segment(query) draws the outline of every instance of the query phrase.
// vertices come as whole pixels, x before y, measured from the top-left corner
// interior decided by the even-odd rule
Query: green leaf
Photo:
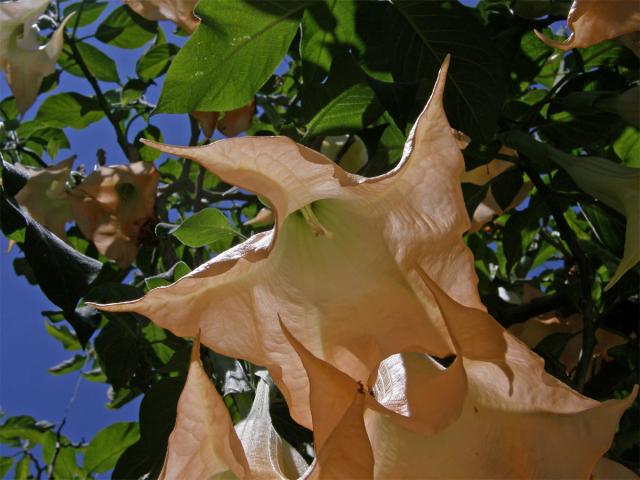
[[[211,111],[228,111],[245,105],[270,77],[285,55],[296,33],[306,2],[298,2],[267,0],[219,0],[215,2],[199,2],[195,12],[202,20],[197,30],[176,56],[167,73],[157,110],[163,113],[187,113],[194,110]]]
[[[174,426],[178,399],[184,386],[185,377],[169,377],[161,380],[152,386],[150,390],[145,394],[140,407],[140,440],[129,447],[120,457],[112,474],[113,478],[139,478],[153,470],[159,471],[163,462],[168,438]]]
[[[94,46],[85,42],[78,42],[75,45],[82,59],[91,73],[99,80],[117,83],[119,82],[119,77],[115,61],[100,50]],[[84,78],[84,74],[76,62],[69,50],[65,49],[59,59],[58,62],[64,70],[73,75]]]
[[[157,275],[145,278],[145,283],[148,289],[152,289],[161,286],[166,286],[176,281],[191,271],[188,265],[184,261],[179,261],[165,272],[161,273]]]
[[[103,473],[113,468],[121,454],[131,445],[139,439],[139,427],[137,423],[127,422],[119,422],[110,425],[96,434],[89,444],[85,452],[84,459],[84,469],[89,473]]]
[[[478,206],[485,198],[487,194],[488,188],[487,184],[481,186],[470,183],[462,183],[462,189],[463,195],[467,212],[470,218],[472,218],[475,211]]]
[[[503,234],[503,247],[507,263],[506,268],[509,273],[513,267],[527,251],[529,247],[539,230],[539,225],[535,210],[532,207],[525,210],[514,212],[509,218],[505,226]]]
[[[133,334],[129,329],[122,326],[116,321],[110,320],[95,339],[94,344],[100,365],[110,384],[116,389],[125,387],[132,376],[134,371],[139,365],[139,358],[137,342]]]
[[[36,116],[36,120],[48,126],[61,128],[70,127],[78,129],[84,129],[89,125],[100,120],[104,117],[104,112],[101,110],[97,101],[94,97],[87,97],[78,93],[68,92],[48,97],[42,104],[39,109]]]
[[[136,65],[136,74],[143,80],[151,80],[165,73],[169,66],[172,60],[179,50],[178,46],[172,44],[164,43],[162,44],[152,46],[138,61]]]
[[[318,135],[333,135],[342,134],[362,129],[371,123],[385,111],[378,101],[372,88],[365,84],[356,84],[339,95],[314,116],[307,126],[307,131],[305,136],[310,137]]]
[[[50,424],[44,425],[35,421],[34,417],[28,416],[14,416],[7,419],[0,427],[0,443],[6,444],[14,446],[19,446],[22,440],[27,440],[35,444],[41,443],[43,439],[43,433],[50,429]]]
[[[54,454],[56,459],[53,473],[55,478],[77,480],[75,479],[87,478],[77,464],[76,453],[76,449],[70,445],[71,443],[67,437],[61,435],[59,443],[58,441],[57,434],[52,431],[48,431],[43,435],[42,448],[43,461],[47,464],[51,464]]]
[[[190,247],[195,248],[201,247],[223,239],[232,237],[240,234],[230,223],[228,218],[219,210],[214,208],[208,208],[198,212],[185,220],[182,224],[172,230],[171,233],[182,243]]]
[[[49,373],[56,375],[61,375],[73,372],[78,370],[82,368],[85,362],[86,358],[84,355],[77,354],[72,357],[48,369]]]
[[[0,478],[5,478],[5,475],[9,470],[13,464],[13,458],[11,457],[0,457]]]
[[[74,334],[64,325],[56,326],[45,321],[45,326],[47,333],[62,343],[63,349],[73,351],[80,350],[82,348],[75,334]]]
[[[31,462],[29,456],[24,456],[15,464],[14,475],[13,480],[27,480],[30,474],[29,467]]]
[[[120,6],[112,11],[110,15],[100,24],[96,32],[96,38],[102,42],[114,46],[122,48],[132,49],[141,47],[153,38],[157,31],[157,23],[145,19],[126,6]]]
[[[456,2],[444,1],[369,2],[358,12],[360,35],[365,41],[366,51],[360,53],[371,73],[380,72],[376,77],[384,77],[389,70],[396,82],[420,82],[420,105],[431,92],[439,67],[447,54],[452,54],[444,104],[451,125],[479,141],[490,141],[495,131],[506,91],[506,63],[489,33],[469,9]]]
[[[163,142],[163,135],[159,128],[149,123],[146,128],[142,130],[136,135],[134,144],[138,149],[141,160],[146,161],[152,161],[158,158],[162,153],[158,150],[147,146],[141,143],[139,139],[148,139],[159,142]]]
[[[509,170],[500,175],[491,182],[491,191],[499,206],[504,210],[510,205],[522,187],[523,183],[522,173],[517,170]]]
[[[613,149],[623,163],[630,167],[636,168],[640,168],[640,130],[633,127],[629,126],[622,133],[613,143]]]
[[[102,2],[95,0],[85,0],[82,2],[78,2],[70,5],[64,8],[63,13],[65,18],[73,12],[77,12],[83,3],[82,12],[79,19],[77,14],[71,21],[71,26],[75,25],[76,20],[78,26],[81,27],[88,25],[97,20],[108,4],[107,2]]]

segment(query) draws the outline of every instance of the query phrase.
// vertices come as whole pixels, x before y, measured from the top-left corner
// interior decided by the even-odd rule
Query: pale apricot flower
[[[49,0],[19,0],[15,2],[0,2],[0,69],[6,73],[7,81],[16,100],[16,106],[22,114],[35,102],[44,77],[54,73],[57,60],[62,50],[64,40],[63,35],[65,25],[72,16],[67,16],[58,27],[46,45],[39,45],[37,20],[49,4]]]
[[[255,113],[255,104],[253,100],[244,106],[227,112],[203,111],[194,111],[189,114],[198,121],[206,138],[211,138],[217,128],[221,133],[227,137],[231,137],[236,136],[242,132],[247,130],[251,127]]]
[[[547,44],[555,48],[566,50],[574,48],[583,48],[591,46],[606,40],[612,39],[636,32],[640,30],[640,10],[637,0],[574,0],[567,18],[567,25],[572,31],[571,35],[564,43],[544,37],[540,32],[535,32],[538,37]]]
[[[29,214],[32,218],[63,240],[66,240],[65,224],[72,220],[71,206],[65,184],[70,175],[75,155],[55,165],[44,169],[38,169],[25,167],[29,177],[24,187],[14,196],[18,202]]]
[[[186,32],[190,34],[196,30],[201,20],[195,15],[194,10],[198,0],[124,0],[129,7],[144,18],[154,21],[159,20],[169,20],[174,22]]]
[[[115,261],[123,268],[131,264],[135,259],[138,249],[140,231],[147,221],[153,218],[157,185],[159,174],[151,163],[136,162],[131,164],[99,167],[71,191],[70,199],[74,217],[83,235],[93,242],[100,253]]]
[[[277,315],[282,315],[293,335],[311,352],[354,378],[367,378],[379,362],[379,355],[388,356],[407,346],[442,357],[453,353],[453,344],[432,297],[420,280],[415,268],[422,267],[449,294],[463,304],[483,308],[477,293],[473,257],[461,238],[469,225],[459,181],[463,168],[463,159],[444,112],[442,102],[448,59],[443,66],[431,98],[410,133],[401,162],[393,171],[373,179],[350,174],[321,154],[283,137],[250,137],[218,141],[203,147],[174,147],[146,142],[164,151],[195,160],[228,183],[256,193],[267,199],[276,215],[275,229],[257,235],[206,263],[170,287],[155,289],[138,301],[102,306],[107,311],[136,311],[179,336],[192,336],[201,329],[203,343],[217,352],[267,367],[286,399],[295,420],[306,426],[311,427],[307,377],[300,373],[300,360],[278,326]]]
[[[273,426],[269,412],[269,379],[259,380],[253,405],[247,417],[234,427],[223,400],[201,365],[199,336],[195,338],[192,350],[188,376],[177,406],[176,422],[169,439],[164,465],[159,478],[169,480],[183,478],[187,479],[231,478],[259,480],[278,479],[296,479],[302,477],[308,466],[300,454],[277,434]]]

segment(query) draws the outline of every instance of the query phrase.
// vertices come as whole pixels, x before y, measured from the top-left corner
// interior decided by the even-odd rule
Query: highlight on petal
[[[347,173],[324,155],[282,137],[250,137],[221,140],[202,147],[175,147],[145,142],[166,152],[195,160],[226,182],[260,194],[272,205],[276,220],[274,230],[257,235],[201,266],[169,287],[154,289],[138,301],[99,306],[106,311],[136,311],[179,336],[193,336],[201,328],[203,343],[219,353],[267,367],[286,399],[294,420],[311,428],[308,381],[295,350],[290,346],[278,325],[278,315],[287,320],[290,331],[311,353],[353,378],[365,382],[383,359],[401,351],[424,352],[441,358],[456,354],[451,335],[428,287],[422,281],[417,269],[422,269],[449,295],[464,305],[484,309],[477,292],[473,258],[462,237],[469,225],[460,184],[464,161],[441,104],[448,63],[446,59],[430,100],[413,127],[402,161],[392,172],[371,179]]]
[[[599,157],[574,157],[547,145],[546,148],[550,159],[566,171],[582,190],[596,198],[625,216],[627,220],[623,257],[616,271],[605,288],[608,291],[623,275],[640,261],[640,169],[626,166]]]
[[[73,215],[82,233],[95,244],[100,253],[115,261],[123,268],[131,264],[137,253],[140,233],[145,223],[153,218],[157,185],[159,174],[151,163],[136,162],[131,164],[99,167],[70,192],[70,198]]]
[[[65,18],[51,37],[46,45],[42,46],[38,43],[37,36],[38,29],[36,25],[37,15],[29,18],[25,23],[22,37],[14,34],[8,39],[6,57],[4,65],[7,81],[16,100],[16,106],[22,114],[35,102],[44,76],[54,73],[57,60],[62,50],[64,39],[63,35],[66,23],[72,18],[73,14]]]
[[[302,456],[289,444],[280,437],[273,426],[269,411],[270,399],[270,388],[271,380],[267,377],[259,380],[252,407],[247,417],[236,425],[235,429],[242,444],[249,467],[251,479],[297,479],[303,476],[309,466]]]
[[[168,447],[163,468],[159,478],[163,480],[170,480],[182,478],[199,479],[207,479],[219,475],[223,478],[227,475],[245,479],[249,469],[240,440],[237,435],[225,404],[201,364],[199,335],[193,344],[188,375],[183,391],[180,396],[177,407],[176,423],[168,441]]]
[[[582,396],[546,373],[541,359],[520,342],[503,331],[502,336],[506,350],[503,355],[495,356],[495,337],[489,330],[503,330],[497,323],[480,319],[486,313],[460,305],[451,308],[453,300],[440,290],[433,291],[441,307],[449,312],[448,321],[459,322],[461,328],[472,320],[476,326],[464,329],[465,335],[457,335],[468,383],[468,390],[460,417],[436,435],[424,435],[405,429],[391,418],[373,410],[365,411],[367,429],[375,455],[375,478],[587,478],[598,460],[610,446],[620,417],[636,398],[637,388],[625,400],[612,400],[601,404]],[[411,358],[405,354],[391,358],[394,375],[386,379],[401,383],[399,389],[410,388],[408,377],[436,378],[444,369],[436,360],[424,355]],[[474,329],[483,325],[487,330],[478,334]]]
[[[189,34],[193,33],[197,28],[201,20],[195,15],[194,10],[198,0],[124,0],[127,5],[138,14],[146,19],[154,21],[159,20],[170,20],[174,22],[182,29]]]
[[[65,224],[73,219],[70,203],[65,184],[70,175],[75,155],[53,166],[43,169],[36,169],[26,167],[29,177],[25,185],[15,196],[16,200],[32,218],[63,240],[66,239]]]
[[[539,32],[535,32],[538,37],[549,46],[564,50],[575,48],[585,48],[603,41],[611,39],[640,30],[640,10],[635,0],[574,0],[567,18],[567,25],[573,32],[565,42],[559,42],[545,37]]]

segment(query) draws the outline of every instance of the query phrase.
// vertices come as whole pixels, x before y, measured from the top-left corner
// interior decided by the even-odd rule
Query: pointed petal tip
[[[571,44],[572,42],[573,35],[567,40],[564,42],[560,42],[556,40],[547,38],[545,35],[536,29],[534,29],[534,34],[544,43],[550,47],[566,51],[572,48]]]

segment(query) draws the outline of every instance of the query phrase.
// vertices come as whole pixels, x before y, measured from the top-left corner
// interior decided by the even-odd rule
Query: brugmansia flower
[[[551,147],[545,146],[550,158],[567,172],[579,187],[586,192],[625,216],[627,220],[623,258],[613,276],[610,280],[605,289],[610,289],[627,271],[635,266],[640,260],[640,169],[628,167],[602,158],[594,157],[574,157]]]
[[[0,69],[5,71],[8,83],[16,100],[17,109],[23,114],[35,101],[44,77],[55,72],[55,65],[63,47],[63,31],[66,23],[71,16],[67,17],[56,30],[46,45],[39,45],[38,38],[37,18],[46,10],[49,0],[21,0],[14,2],[0,2]]]
[[[490,186],[484,198],[477,206],[473,214],[470,232],[475,232],[479,230],[488,222],[495,217],[500,215],[516,207],[526,199],[532,188],[531,182],[526,182],[520,189],[511,202],[506,208],[502,208],[496,200]],[[494,159],[484,165],[479,166],[469,171],[465,171],[461,177],[461,183],[471,183],[480,186],[485,185],[514,165],[513,163],[502,159]],[[499,151],[500,154],[513,156],[517,156],[517,152],[509,147],[503,146]],[[464,149],[467,145],[466,141],[461,140],[461,148]]]
[[[255,114],[255,104],[253,100],[246,105],[237,109],[222,113],[222,119],[220,119],[221,112],[194,111],[189,114],[198,121],[206,138],[211,138],[216,128],[223,134],[228,137],[233,137],[250,128]]]
[[[555,312],[546,315],[534,317],[526,321],[510,326],[508,331],[533,349],[543,340],[551,335],[559,333],[568,335],[569,337],[558,359],[563,366],[567,375],[571,374],[577,365],[581,356],[582,348],[582,332],[584,327],[582,314],[576,313],[566,317]],[[598,327],[596,331],[596,345],[594,349],[588,370],[588,377],[599,370],[599,361],[608,358],[607,351],[611,348],[627,343],[626,339],[620,335]],[[532,299],[541,297],[542,293],[534,289],[526,288],[522,303],[526,303]]]
[[[298,452],[279,436],[272,425],[269,410],[269,383],[263,379],[259,381],[253,405],[248,417],[234,427],[224,402],[200,363],[200,346],[198,336],[193,345],[188,376],[177,406],[176,424],[169,438],[167,454],[159,479],[207,479],[219,475],[223,478],[259,479],[300,478],[309,466]]]
[[[72,190],[70,197],[73,214],[82,233],[93,242],[100,253],[115,261],[124,268],[133,262],[137,254],[140,232],[145,223],[154,217],[154,209],[157,185],[159,174],[151,163],[137,162],[128,165],[102,166],[89,175],[83,182]]]
[[[32,218],[62,239],[66,239],[65,224],[72,220],[71,206],[65,184],[70,175],[75,155],[53,166],[44,169],[26,168],[29,178],[23,188],[14,196],[18,202],[29,214]]]
[[[372,179],[349,174],[321,154],[284,137],[259,137],[222,140],[203,147],[176,147],[149,143],[162,151],[193,159],[227,182],[262,195],[273,207],[277,223],[273,230],[256,235],[205,264],[169,287],[156,289],[137,301],[100,307],[112,311],[136,311],[179,336],[193,336],[201,329],[203,344],[220,353],[267,367],[287,400],[294,420],[311,428],[308,383],[294,349],[289,345],[278,325],[278,313],[285,319],[291,332],[309,351],[354,378],[367,378],[383,358],[408,347],[444,358],[453,352],[453,344],[429,292],[419,279],[416,269],[421,266],[447,293],[463,304],[483,308],[477,293],[472,255],[461,238],[469,226],[459,180],[463,168],[463,159],[446,118],[442,103],[448,60],[444,62],[430,101],[412,128],[401,163],[389,173]]]
[[[159,20],[170,20],[174,22],[187,33],[191,34],[196,30],[201,20],[193,13],[198,0],[124,0],[129,7],[144,18],[154,21]]]
[[[585,48],[603,41],[629,34],[640,30],[640,11],[636,0],[574,0],[567,19],[567,25],[573,32],[565,42],[559,42],[545,37],[539,32],[535,32],[540,39],[550,46],[564,50],[575,48]]]
[[[436,435],[426,435],[410,431],[377,410],[366,411],[366,427],[374,452],[376,478],[588,478],[596,463],[609,448],[620,417],[637,396],[637,385],[627,398],[600,403],[582,396],[546,373],[542,359],[509,334],[484,312],[461,305],[454,301],[425,276],[425,280],[433,291],[443,315],[457,343],[457,360],[461,360],[466,381],[465,395],[459,417]],[[412,353],[394,356],[383,362],[378,371],[377,396],[380,402],[393,404],[398,411],[410,411],[410,401],[415,379],[439,378],[445,370],[438,362],[424,355]],[[506,352],[496,355],[495,347],[500,345],[496,338],[502,338]],[[439,391],[428,391],[426,397],[439,395]]]

